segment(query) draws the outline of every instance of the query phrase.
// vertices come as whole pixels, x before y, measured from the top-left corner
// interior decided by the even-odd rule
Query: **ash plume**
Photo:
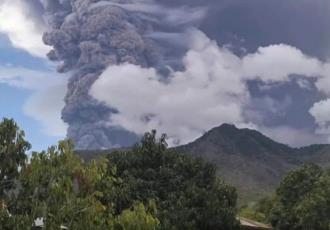
[[[119,112],[114,108],[110,108],[89,96],[89,90],[93,84],[108,66],[128,63],[144,67],[154,67],[165,79],[169,68],[176,69],[182,68],[179,61],[186,50],[181,38],[177,39],[187,27],[199,21],[205,12],[204,8],[180,8],[174,9],[166,8],[152,0],[41,0],[46,12],[45,17],[50,29],[43,36],[44,43],[54,48],[48,53],[48,58],[59,63],[58,72],[71,72],[72,76],[69,80],[67,94],[65,98],[65,106],[62,112],[62,119],[69,124],[68,137],[74,140],[77,149],[96,149],[109,148],[132,145],[138,138],[134,133],[127,131],[120,127],[108,126],[110,116]]]

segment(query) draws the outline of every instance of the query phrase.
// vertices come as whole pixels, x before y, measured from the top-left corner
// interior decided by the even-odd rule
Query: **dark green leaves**
[[[129,207],[137,200],[146,203],[151,199],[156,201],[158,212],[157,216],[160,221],[162,229],[237,229],[236,212],[236,203],[237,197],[235,189],[225,184],[216,177],[216,170],[215,166],[200,159],[195,159],[168,149],[163,135],[158,141],[156,138],[156,133],[152,132],[145,135],[140,144],[130,151],[116,152],[109,155],[109,160],[110,166],[117,168],[117,175],[122,179],[121,183],[115,185],[117,196],[108,198],[113,202],[119,204],[120,209],[116,211],[120,213],[124,209]]]
[[[324,171],[319,167],[313,164],[307,164],[301,168],[288,174],[282,182],[276,193],[276,197],[273,208],[270,213],[270,220],[277,229],[290,230],[310,230],[308,229],[326,230],[330,230],[330,174]]]
[[[15,180],[18,176],[20,167],[24,166],[26,159],[26,153],[31,147],[29,143],[24,139],[25,135],[23,131],[19,129],[16,123],[11,119],[4,119],[0,124],[0,199],[2,199],[4,195],[5,191],[10,189],[14,186]]]

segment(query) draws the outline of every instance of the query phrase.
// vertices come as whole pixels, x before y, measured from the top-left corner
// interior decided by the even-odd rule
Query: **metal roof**
[[[241,226],[248,227],[250,229],[261,229],[268,230],[266,229],[271,229],[273,228],[269,225],[264,224],[259,222],[247,219],[247,218],[240,217],[237,219],[239,219]]]

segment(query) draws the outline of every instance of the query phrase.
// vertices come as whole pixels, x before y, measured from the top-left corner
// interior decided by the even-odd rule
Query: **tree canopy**
[[[122,179],[115,184],[117,195],[109,197],[108,202],[114,202],[117,208],[116,212],[119,213],[124,209],[132,205],[136,199],[145,203],[151,199],[156,201],[158,212],[157,216],[160,221],[162,229],[224,229],[229,230],[238,228],[238,224],[236,220],[236,207],[237,195],[235,189],[227,185],[216,176],[216,170],[215,166],[200,159],[195,159],[168,149],[165,140],[165,136],[162,136],[158,142],[156,139],[156,131],[145,135],[140,144],[131,150],[127,151],[120,151],[113,153],[108,156],[110,168],[115,167],[117,170],[117,175]]]
[[[13,187],[16,179],[19,173],[19,168],[25,165],[26,159],[26,152],[32,147],[25,139],[25,135],[24,131],[20,130],[17,124],[11,119],[3,119],[0,123],[0,199],[2,199],[5,192]]]
[[[111,154],[106,158],[85,162],[75,153],[73,144],[69,141],[63,141],[43,152],[34,152],[28,159],[26,154],[30,148],[30,144],[24,140],[24,134],[12,120],[5,119],[0,124],[0,155],[6,162],[0,162],[1,177],[0,181],[2,185],[11,180],[10,186],[3,187],[1,199],[0,220],[1,229],[34,229],[38,220],[42,223],[45,229],[59,229],[61,225],[71,229],[103,229],[126,230],[183,229],[239,229],[236,217],[236,193],[235,189],[227,185],[216,176],[214,166],[201,160],[188,157],[168,149],[165,134],[157,141],[156,132],[146,133],[142,141],[133,148],[126,151],[119,151]]]
[[[129,149],[115,151],[100,159],[86,162],[75,153],[73,144],[70,140],[60,141],[58,145],[41,152],[33,152],[28,159],[27,154],[31,147],[25,139],[24,133],[13,120],[3,119],[0,125],[0,229],[9,230],[34,229],[38,219],[46,229],[58,229],[62,226],[71,229],[149,230],[213,229],[222,230],[241,229],[237,220],[237,194],[235,188],[227,185],[217,176],[215,166],[201,159],[187,156],[167,147],[165,134],[158,139],[155,131],[145,134],[140,143]],[[330,170],[325,170],[314,164],[307,164],[289,173],[283,180],[273,195],[260,201],[253,210],[248,207],[242,209],[239,215],[270,223],[278,230],[330,230]]]
[[[316,165],[312,164],[307,164],[299,169],[290,173],[284,178],[276,192],[276,198],[272,209],[271,210],[269,218],[271,222],[277,229],[290,230],[307,230],[311,229],[324,230],[330,230],[330,171],[324,171]]]
[[[300,168],[289,173],[282,181],[276,191],[273,195],[262,199],[260,201],[254,208],[254,210],[247,208],[242,211],[243,215],[256,219],[259,218],[260,221],[271,223],[275,229],[284,230],[330,230],[330,170],[325,170],[314,164],[305,164]]]

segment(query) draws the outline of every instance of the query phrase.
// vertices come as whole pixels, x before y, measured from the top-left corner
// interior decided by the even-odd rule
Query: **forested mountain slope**
[[[283,177],[290,171],[298,167],[307,162],[312,162],[324,167],[330,166],[330,145],[316,145],[300,148],[295,148],[276,142],[257,131],[248,129],[237,129],[234,125],[224,124],[205,133],[203,136],[188,144],[174,148],[179,152],[191,155],[205,159],[216,165],[218,169],[218,175],[228,183],[234,186],[238,189],[240,197],[243,201],[255,200],[267,193],[274,191]],[[97,150],[93,151],[77,151],[86,160],[99,157],[102,155],[111,153],[112,150]]]

